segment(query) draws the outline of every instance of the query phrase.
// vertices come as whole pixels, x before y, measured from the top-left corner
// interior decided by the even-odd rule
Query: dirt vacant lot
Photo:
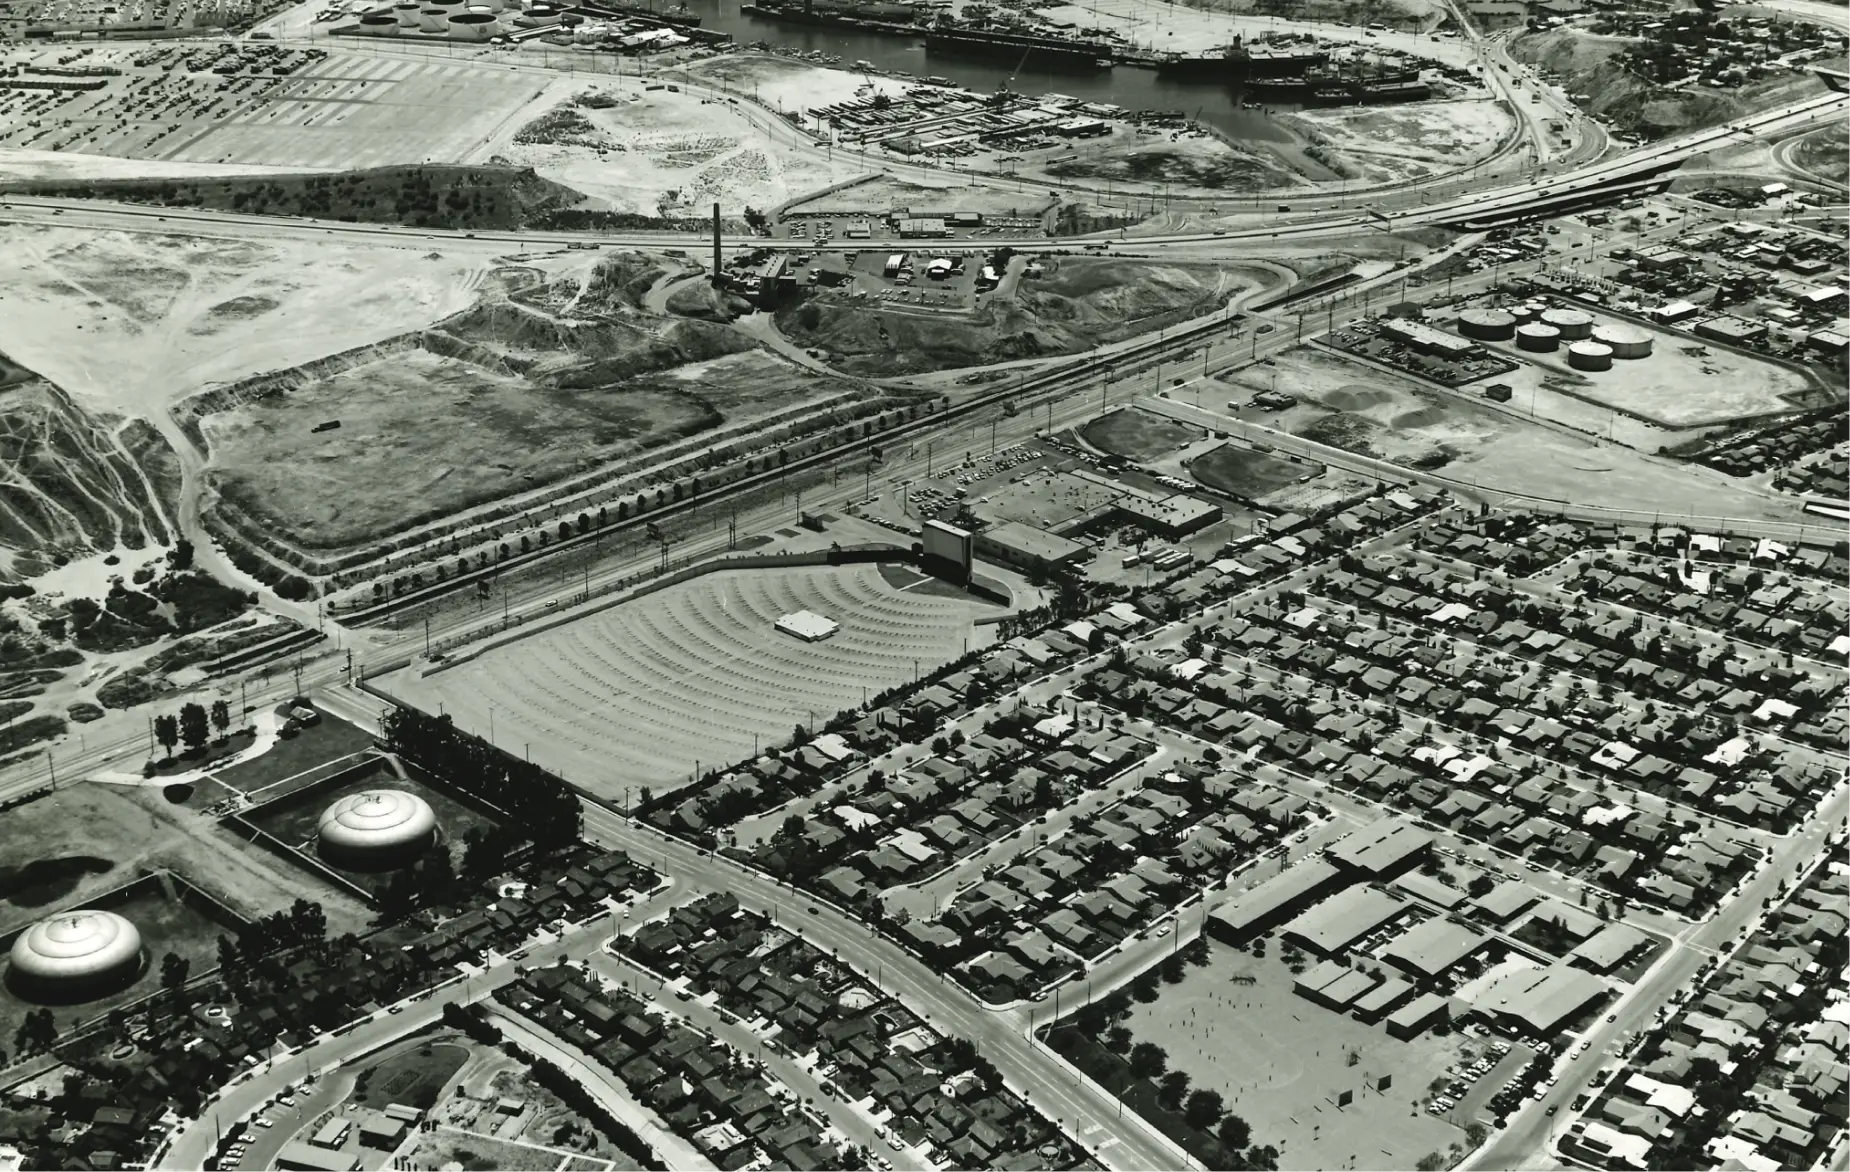
[[[340,371],[205,417],[202,428],[212,447],[213,479],[228,500],[306,547],[331,548],[356,543],[409,524],[525,490],[702,432],[852,391],[850,384],[818,377],[764,351],[742,352],[749,343],[718,326],[682,321],[657,332],[617,322],[563,325],[514,305],[474,310],[436,330]],[[314,428],[337,419],[339,428],[317,432]]]
[[[1140,463],[1160,459],[1205,436],[1203,429],[1133,408],[1127,408],[1093,420],[1084,427],[1081,435],[1089,445],[1107,453]]]
[[[1190,462],[1189,473],[1202,485],[1241,500],[1256,501],[1307,475],[1321,474],[1323,466],[1305,464],[1230,443],[1213,449]]]

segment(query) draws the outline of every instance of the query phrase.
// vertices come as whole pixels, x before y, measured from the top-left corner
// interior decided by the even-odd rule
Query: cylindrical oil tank
[[[1614,352],[1610,346],[1595,341],[1578,341],[1571,344],[1568,349],[1568,365],[1574,369],[1586,371],[1603,371],[1611,369]]]
[[[1458,320],[1458,329],[1463,336],[1477,340],[1492,341],[1507,341],[1514,336],[1517,323],[1516,317],[1508,311],[1497,309],[1467,309],[1460,313]]]
[[[1571,309],[1552,309],[1541,314],[1541,322],[1558,330],[1564,340],[1583,340],[1591,337],[1594,325],[1592,317],[1582,311]]]
[[[1555,327],[1538,323],[1531,323],[1520,327],[1515,331],[1516,341],[1519,348],[1527,351],[1542,352],[1551,352],[1557,348],[1560,338],[1559,332]]]
[[[559,13],[549,5],[541,4],[533,4],[515,21],[517,25],[528,28],[549,27],[557,25],[559,21]]]
[[[1647,357],[1652,353],[1652,338],[1649,333],[1629,325],[1614,323],[1597,326],[1592,335],[1592,340],[1611,348],[1613,357],[1622,361]]]
[[[361,33],[369,35],[393,35],[398,31],[399,23],[395,16],[389,13],[374,13],[363,16],[359,22],[359,29]]]
[[[485,4],[479,3],[470,3],[464,11],[469,14],[488,16],[492,18],[496,15],[496,11]]]
[[[448,14],[441,8],[431,5],[427,5],[420,9],[419,18],[419,28],[421,32],[430,33],[443,33],[446,29]]]
[[[1536,315],[1535,310],[1526,305],[1519,304],[1507,310],[1519,325],[1532,321]]]
[[[494,14],[500,14],[505,8],[503,0],[478,0],[470,5],[471,10],[481,7]]]
[[[493,34],[496,28],[495,18],[492,14],[465,12],[448,17],[448,33],[451,39],[465,41],[485,41]]]
[[[417,3],[400,3],[393,6],[392,11],[398,25],[402,29],[409,30],[417,28],[420,22],[421,5]]]

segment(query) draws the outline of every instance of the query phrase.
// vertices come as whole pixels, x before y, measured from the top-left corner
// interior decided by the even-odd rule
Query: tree
[[[205,707],[195,702],[188,702],[182,706],[179,717],[181,738],[190,751],[196,751],[204,747],[209,735],[209,720]]]
[[[173,1009],[176,1014],[183,1014],[187,1011],[186,991],[185,987],[190,969],[190,961],[170,951],[163,958],[161,965],[161,985],[173,1002]]]
[[[219,735],[219,739],[223,740],[228,734],[231,722],[231,715],[228,700],[221,698],[214,701],[211,708],[211,722]]]
[[[454,896],[457,886],[456,877],[448,849],[440,844],[432,846],[421,861],[417,869],[418,902],[423,906],[429,907],[447,904]]]
[[[1474,898],[1482,898],[1495,888],[1495,882],[1488,873],[1481,872],[1469,882],[1467,889],[1469,895]]]
[[[289,918],[297,943],[318,945],[324,942],[326,933],[326,916],[321,904],[298,897],[290,911]]]
[[[1188,1096],[1184,1111],[1184,1118],[1187,1123],[1198,1130],[1206,1130],[1214,1126],[1224,1114],[1224,1102],[1222,1096],[1214,1090],[1199,1089]]]
[[[1440,1172],[1448,1165],[1444,1156],[1436,1151],[1422,1158],[1417,1162],[1416,1167],[1417,1172]]]
[[[1228,1114],[1223,1117],[1219,1123],[1216,1135],[1220,1144],[1231,1151],[1243,1149],[1249,1144],[1251,1137],[1250,1125],[1239,1115]]]
[[[1167,1069],[1167,1055],[1163,1048],[1153,1043],[1141,1042],[1133,1045],[1128,1058],[1130,1073],[1137,1078],[1150,1079],[1158,1077]]]
[[[1158,1092],[1159,1101],[1171,1110],[1179,1109],[1188,1090],[1191,1080],[1187,1072],[1179,1070],[1171,1070],[1163,1075],[1159,1083]]]
[[[155,739],[161,744],[168,757],[172,756],[175,747],[179,741],[179,727],[177,719],[172,714],[163,714],[155,717],[153,723]]]
[[[168,554],[169,567],[175,572],[189,570],[193,564],[195,552],[193,544],[185,538],[179,538]]]

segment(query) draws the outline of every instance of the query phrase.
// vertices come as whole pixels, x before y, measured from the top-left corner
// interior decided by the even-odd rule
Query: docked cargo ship
[[[591,3],[573,5],[568,11],[596,17],[611,19],[625,19],[638,18],[656,23],[687,28],[699,28],[702,23],[702,16],[679,8],[652,9],[644,4],[632,3],[625,0],[595,0]]]
[[[1113,47],[1105,43],[993,30],[934,30],[927,33],[925,43],[928,53],[998,58],[1013,62],[1025,59],[1032,66],[1092,70],[1110,69],[1113,64]]]
[[[1427,96],[1428,88],[1420,79],[1418,69],[1410,66],[1363,70],[1326,67],[1307,70],[1295,76],[1248,79],[1242,86],[1250,97],[1263,101],[1309,104],[1340,104],[1413,100]]]
[[[775,0],[759,3],[746,3],[741,6],[742,13],[786,23],[828,27],[839,27],[878,31],[914,33],[920,30],[915,27],[916,10],[910,4],[877,2],[826,4],[802,3],[780,3]]]
[[[1221,81],[1231,84],[1242,84],[1254,78],[1289,77],[1328,64],[1328,51],[1312,46],[1274,46],[1262,44],[1244,46],[1237,44],[1216,53],[1194,56],[1175,54],[1155,62],[1158,73],[1182,78]]]

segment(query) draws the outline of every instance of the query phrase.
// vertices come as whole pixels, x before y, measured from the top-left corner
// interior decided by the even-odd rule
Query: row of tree
[[[433,716],[410,708],[394,707],[382,718],[382,741],[386,748],[441,777],[447,783],[494,808],[511,820],[539,851],[549,853],[569,849],[581,839],[583,824],[582,804],[577,794],[560,779],[535,764],[510,756],[484,740],[456,728],[449,715]]]
[[[228,701],[221,699],[214,700],[209,711],[198,702],[186,702],[177,714],[163,714],[153,717],[153,731],[155,739],[160,743],[168,756],[172,756],[177,745],[184,743],[189,752],[196,752],[203,749],[215,728],[221,741],[228,735],[231,723],[231,714]]]

